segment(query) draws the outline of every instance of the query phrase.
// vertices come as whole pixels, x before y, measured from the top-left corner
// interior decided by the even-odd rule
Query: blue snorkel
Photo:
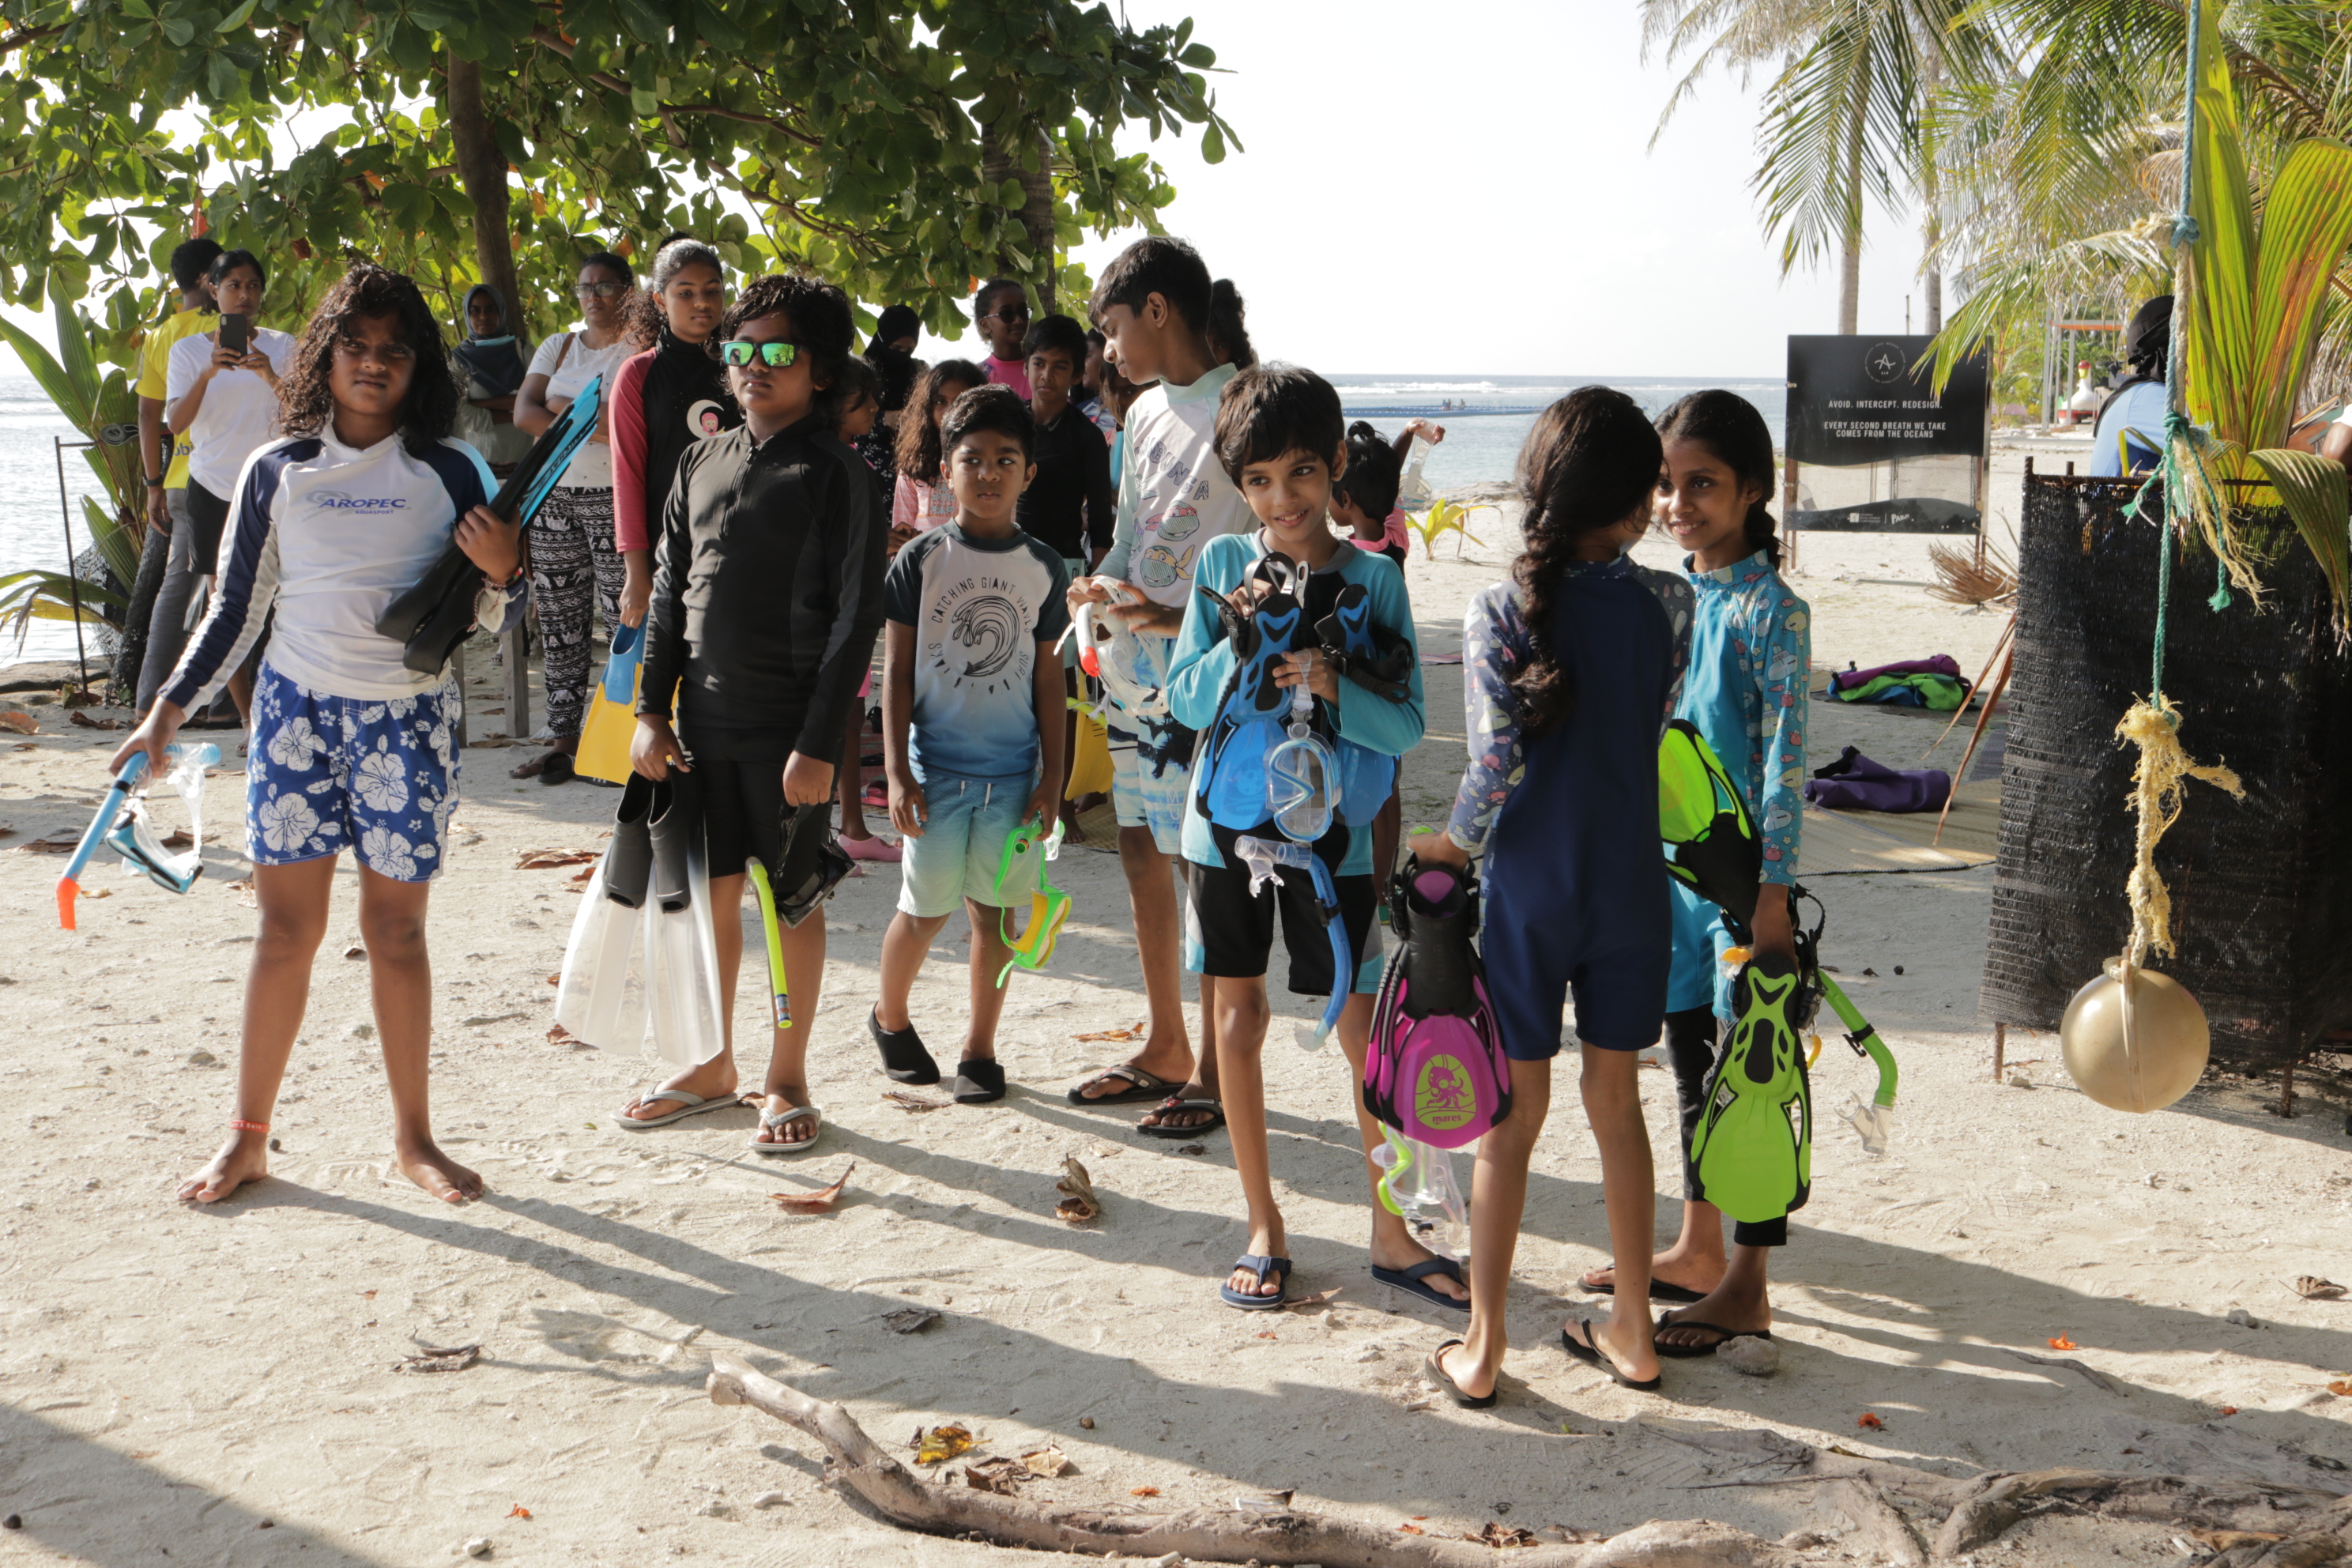
[[[101,845],[110,845],[161,887],[184,894],[201,869],[202,835],[200,807],[204,770],[220,763],[217,746],[207,742],[191,746],[174,743],[164,752],[175,765],[166,779],[191,802],[191,848],[177,858],[165,851],[147,829],[140,784],[150,765],[147,752],[136,752],[120,771],[57,883],[56,897],[62,929],[74,931],[80,875]]]

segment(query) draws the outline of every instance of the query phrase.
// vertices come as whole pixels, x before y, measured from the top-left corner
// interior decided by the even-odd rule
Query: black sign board
[[[1959,363],[1939,397],[1932,389],[1932,366],[1912,374],[1932,340],[1923,335],[1790,335],[1788,340],[1787,452],[1790,460],[1807,465],[1845,467],[1932,456],[1983,457],[1989,393],[1988,360],[1981,353]]]

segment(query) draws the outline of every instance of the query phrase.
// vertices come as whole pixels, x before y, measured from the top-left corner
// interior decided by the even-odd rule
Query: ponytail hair
[[[1647,509],[1663,463],[1662,442],[1641,406],[1626,394],[1603,386],[1587,386],[1562,397],[1538,415],[1518,458],[1516,479],[1526,510],[1522,526],[1524,550],[1513,563],[1512,575],[1522,592],[1529,637],[1529,658],[1510,680],[1523,735],[1532,739],[1557,728],[1574,712],[1576,694],[1571,672],[1560,664],[1550,637],[1559,584],[1587,534],[1619,525]]]
[[[1258,363],[1245,326],[1245,303],[1232,280],[1221,278],[1213,284],[1204,333],[1210,344],[1213,363],[1233,364],[1238,370],[1246,370]]]
[[[1770,431],[1760,413],[1744,398],[1727,390],[1711,389],[1690,394],[1674,403],[1659,416],[1655,426],[1662,442],[1689,440],[1700,444],[1731,469],[1743,487],[1754,487],[1759,494],[1750,504],[1745,520],[1745,542],[1748,554],[1763,552],[1777,570],[1781,559],[1776,521],[1767,503],[1778,475]]]

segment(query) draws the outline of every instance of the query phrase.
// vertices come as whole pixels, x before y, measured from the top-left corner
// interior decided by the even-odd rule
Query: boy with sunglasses
[[[750,858],[762,859],[781,897],[819,876],[829,833],[784,834],[786,816],[829,801],[845,719],[879,627],[886,523],[866,464],[835,437],[835,400],[853,340],[849,301],[839,288],[807,278],[770,275],[751,284],[721,320],[715,346],[745,424],[685,449],[654,542],[654,576],[632,766],[656,782],[681,773],[700,802],[721,995],[732,999],[742,954],[740,909]],[[761,1127],[750,1147],[761,1154],[802,1153],[814,1146],[823,1118],[808,1089],[804,1056],[825,963],[822,906],[781,935],[796,1024],[772,1034]],[[739,1079],[730,1040],[717,1056],[653,1088],[620,1113],[625,1127],[656,1126],[735,1102]]]
[[[1019,281],[999,278],[983,283],[973,298],[975,322],[990,349],[982,366],[991,384],[1009,386],[1024,404],[1033,399],[1033,387],[1027,370],[1024,342],[1032,317],[1024,288]]]

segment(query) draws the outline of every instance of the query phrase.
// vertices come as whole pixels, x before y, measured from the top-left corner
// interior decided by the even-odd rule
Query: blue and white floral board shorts
[[[247,765],[247,855],[257,865],[288,865],[350,850],[361,866],[403,883],[430,881],[441,873],[443,835],[456,804],[459,766],[457,737],[463,700],[454,677],[446,675],[440,688],[410,698],[356,700],[303,689],[265,662],[257,679]]]

